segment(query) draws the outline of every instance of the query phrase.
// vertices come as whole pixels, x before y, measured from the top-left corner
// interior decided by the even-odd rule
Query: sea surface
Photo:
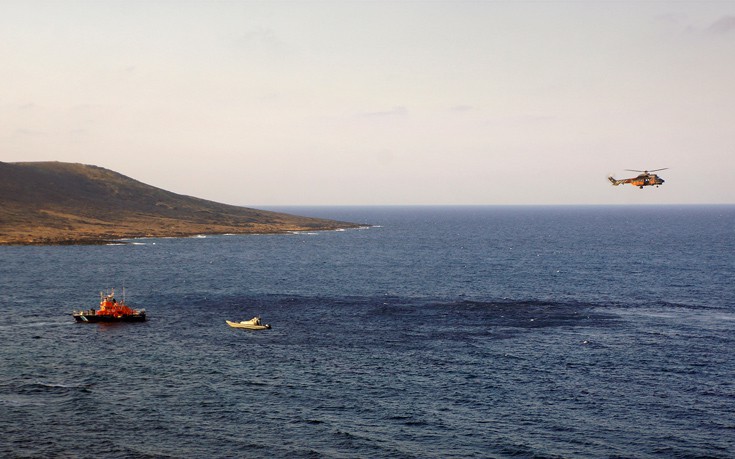
[[[473,458],[735,458],[735,206],[557,207],[356,207],[280,208],[275,210],[363,223],[362,229],[311,233],[128,240],[121,244],[92,246],[0,247],[0,457],[121,458]],[[114,287],[133,306],[147,309],[149,321],[139,324],[75,324],[70,312],[98,306],[99,291]],[[256,333],[227,327],[225,320],[245,320],[257,315],[274,328]]]

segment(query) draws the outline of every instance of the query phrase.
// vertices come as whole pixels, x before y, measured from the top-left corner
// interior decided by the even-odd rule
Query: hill
[[[6,163],[0,162],[0,244],[66,244],[99,243],[115,239],[135,237],[180,237],[198,234],[253,233],[278,233],[309,230],[326,230],[355,227],[355,224],[285,214],[229,205],[177,194],[148,185],[107,169],[95,166],[57,162],[38,162]]]

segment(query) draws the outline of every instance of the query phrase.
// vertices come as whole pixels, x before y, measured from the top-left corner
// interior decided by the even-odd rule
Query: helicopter
[[[642,173],[636,177],[618,180],[611,176],[608,177],[609,181],[615,186],[623,184],[630,184],[634,186],[638,186],[641,190],[645,186],[657,186],[662,185],[665,181],[656,174],[651,172],[655,172],[668,169],[669,168],[660,168],[662,169],[646,170],[642,171],[638,170],[625,169],[628,171],[639,172]]]

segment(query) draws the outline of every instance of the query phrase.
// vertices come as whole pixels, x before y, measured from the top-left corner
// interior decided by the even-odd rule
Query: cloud
[[[706,30],[708,33],[713,34],[720,35],[735,32],[735,16],[724,16],[719,19],[710,25]]]
[[[385,111],[371,112],[363,113],[358,116],[363,117],[369,118],[376,117],[386,117],[401,116],[405,116],[408,114],[408,110],[402,106],[397,106],[389,110]]]
[[[673,27],[680,30],[685,33],[695,35],[724,35],[735,32],[735,16],[731,15],[725,15],[714,21],[709,26],[695,25],[690,22],[691,18],[682,14],[671,14],[667,15],[660,15],[655,19],[660,23],[667,26]]]
[[[450,108],[450,111],[455,112],[467,112],[476,110],[475,106],[461,104],[460,105],[456,105]]]
[[[683,23],[687,23],[687,17],[685,14],[675,13],[666,13],[668,14],[663,14],[655,16],[654,20],[660,23],[670,25],[679,26]]]
[[[286,45],[277,35],[273,29],[265,27],[258,27],[244,31],[234,38],[234,44],[237,48],[245,50],[255,50],[273,52],[282,52],[286,49]]]
[[[13,131],[13,136],[24,137],[28,137],[35,138],[45,136],[46,132],[42,131],[23,128],[18,128]]]

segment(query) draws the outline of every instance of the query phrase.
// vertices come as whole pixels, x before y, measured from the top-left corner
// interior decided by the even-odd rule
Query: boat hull
[[[256,330],[264,330],[269,329],[272,327],[268,324],[264,325],[258,325],[247,323],[243,323],[233,322],[226,319],[226,322],[230,327],[243,329]]]
[[[76,313],[72,315],[77,322],[82,323],[111,323],[134,322],[142,322],[146,320],[146,315],[144,313],[129,315],[113,316],[115,315],[99,315],[95,314],[93,315]]]

